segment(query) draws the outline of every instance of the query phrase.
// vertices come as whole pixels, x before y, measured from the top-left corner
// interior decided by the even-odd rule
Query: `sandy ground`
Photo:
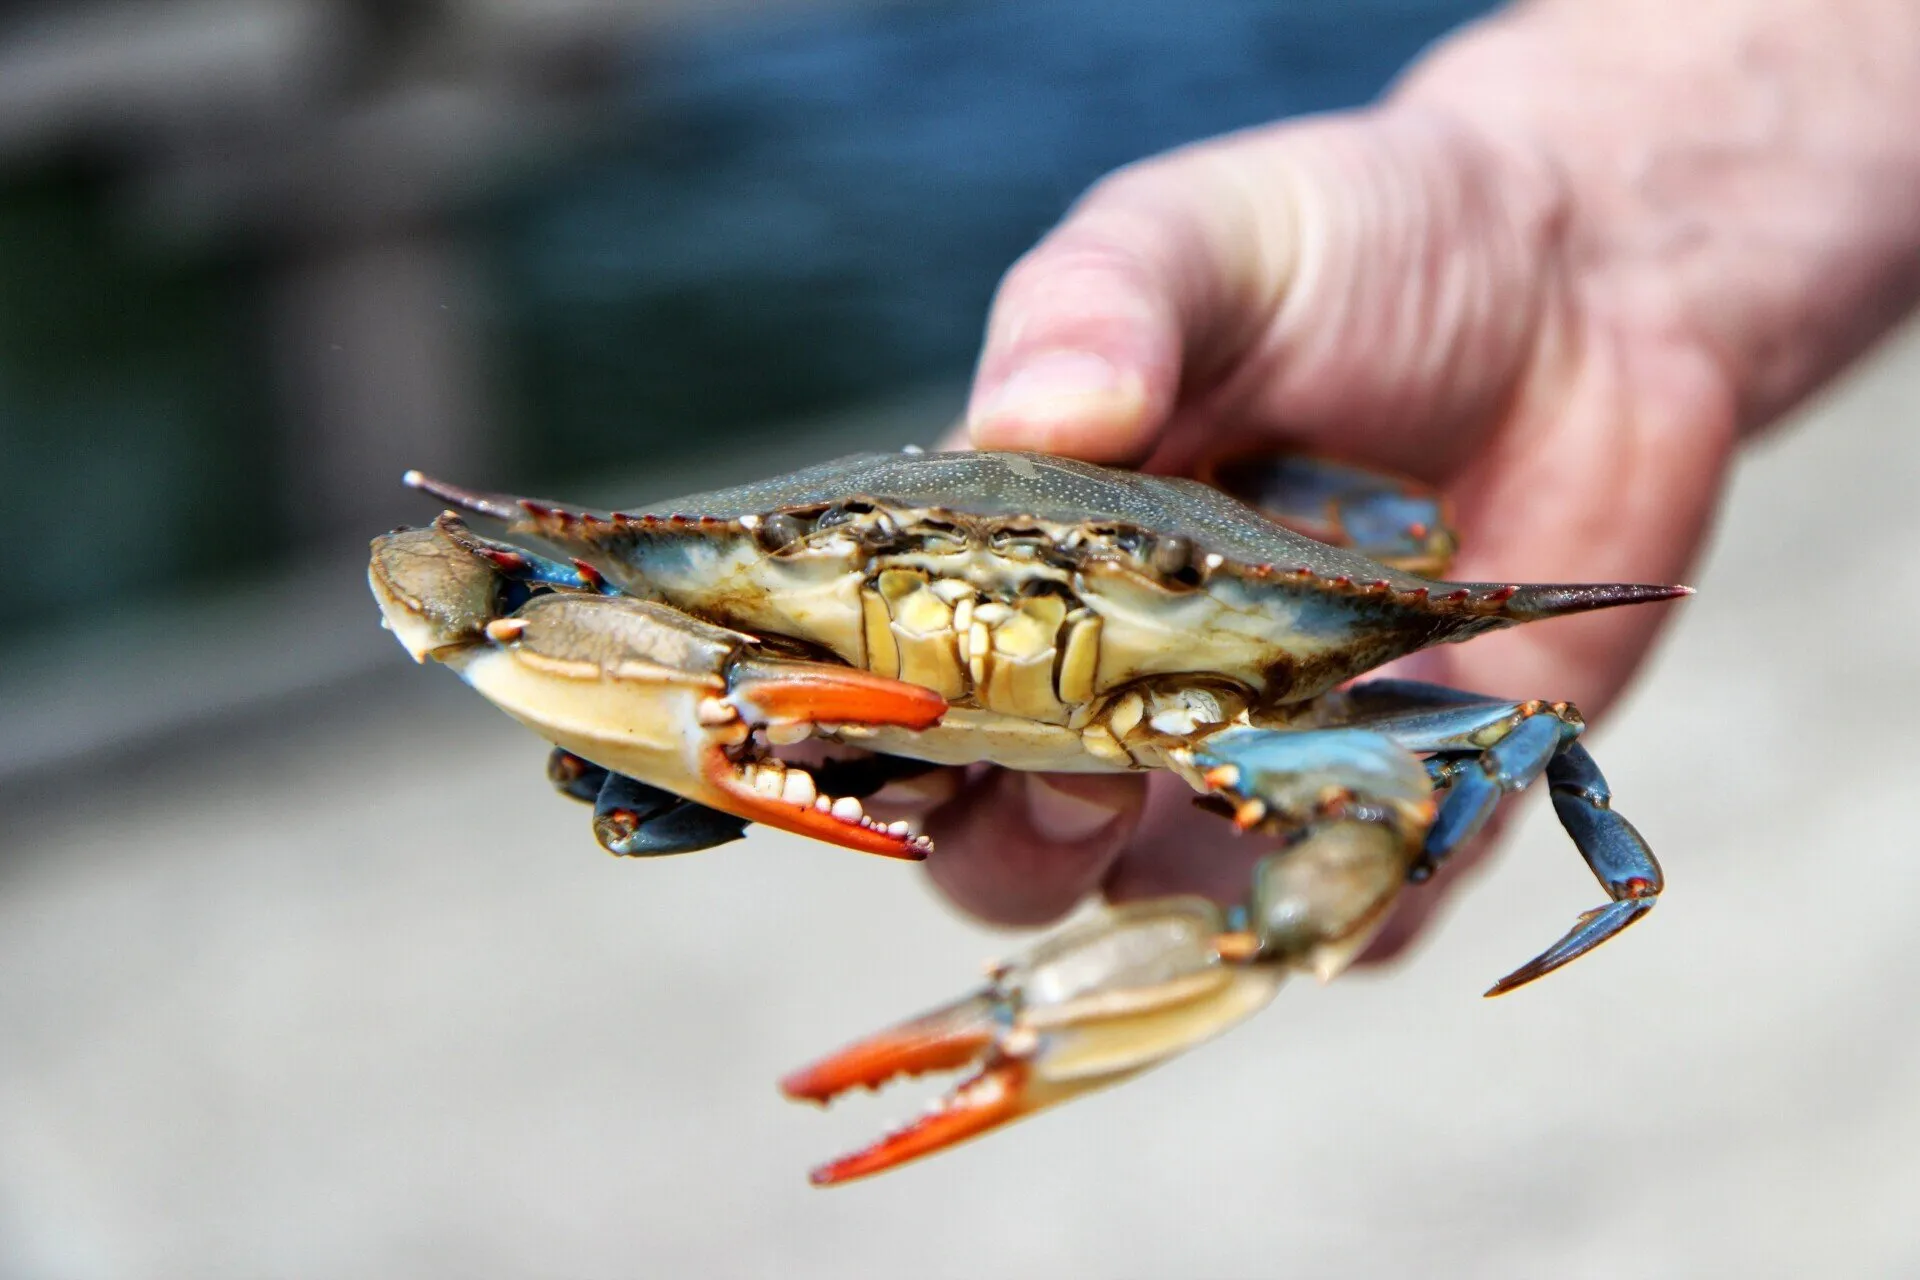
[[[1920,530],[1920,342],[1915,334],[1743,469],[1702,587],[1652,674],[1595,743],[1622,805],[1658,845],[1672,888],[1654,918],[1602,952],[1513,999],[1482,1003],[1477,993],[1599,898],[1537,799],[1508,849],[1407,966],[1318,989],[1303,983],[1232,1038],[1141,1081],[897,1175],[831,1193],[809,1189],[802,1171],[916,1106],[915,1092],[818,1113],[779,1100],[775,1075],[857,1032],[955,992],[1010,942],[953,919],[911,871],[770,834],[700,858],[628,865],[596,854],[582,812],[547,792],[537,745],[446,678],[394,663],[261,733],[182,743],[159,760],[9,804],[0,863],[0,1276],[38,1277],[1195,1276],[1887,1276],[1920,1274],[1919,861],[1912,832]]]

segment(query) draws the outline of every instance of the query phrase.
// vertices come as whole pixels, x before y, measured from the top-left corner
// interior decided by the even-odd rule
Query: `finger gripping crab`
[[[1500,800],[1545,774],[1559,818],[1609,897],[1542,954],[1499,981],[1489,995],[1525,984],[1601,944],[1652,909],[1662,874],[1578,740],[1584,724],[1574,707],[1359,676],[1403,654],[1519,623],[1686,594],[1671,586],[1454,584],[1437,580],[1453,545],[1436,499],[1411,485],[1313,459],[1228,459],[1208,474],[1257,501],[1261,511],[1201,482],[1139,475],[1036,454],[861,454],[767,481],[607,515],[467,490],[410,474],[409,484],[565,557],[479,536],[455,513],[374,540],[370,579],[387,624],[417,660],[436,659],[555,746],[549,773],[561,791],[592,804],[600,843],[623,856],[691,851],[734,840],[753,821],[889,857],[922,858],[931,846],[909,824],[872,818],[861,803],[890,778],[933,766],[985,762],[1027,771],[1173,771],[1235,826],[1273,841],[1241,901],[1225,907],[1189,898],[1134,904],[1067,928],[996,970],[982,992],[847,1048],[784,1081],[791,1097],[820,1101],[906,1073],[976,1068],[925,1117],[814,1173],[829,1184],[877,1172],[1155,1065],[1251,1016],[1295,968],[1331,978],[1371,939],[1403,883],[1422,878],[1481,827]],[[807,767],[779,753],[808,737],[862,748],[865,760]]]

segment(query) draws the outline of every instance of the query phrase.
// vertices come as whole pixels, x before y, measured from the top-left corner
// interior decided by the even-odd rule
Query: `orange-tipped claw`
[[[923,860],[931,850],[931,842],[903,821],[884,823],[868,815],[856,798],[821,796],[810,782],[801,792],[784,786],[762,788],[754,783],[769,770],[804,775],[799,767],[788,768],[773,760],[742,767],[717,745],[705,752],[703,770],[706,780],[725,800],[718,806],[742,818],[865,853],[907,860]]]
[[[1136,904],[1064,930],[1000,969],[984,991],[859,1041],[784,1079],[782,1089],[790,1098],[825,1103],[857,1086],[875,1090],[895,1077],[977,1066],[974,1073],[947,1093],[922,1117],[811,1173],[815,1185],[833,1185],[885,1171],[1146,1070],[1242,1021],[1268,1002],[1283,973],[1241,950],[1222,950],[1221,915],[1211,904],[1186,899]]]
[[[767,725],[880,725],[918,731],[936,725],[949,707],[942,695],[920,686],[847,667],[808,661],[749,656],[738,659],[728,672],[729,703],[750,722]],[[740,765],[717,745],[705,755],[703,770],[707,782],[725,796],[724,808],[740,817],[864,852],[911,860],[925,859],[932,845],[903,822],[883,823],[868,816],[857,798],[822,795],[803,769],[772,760]],[[732,714],[724,705],[718,714]]]
[[[1028,1070],[1018,1062],[1004,1062],[983,1070],[940,1101],[937,1108],[861,1150],[839,1158],[809,1171],[809,1181],[816,1186],[832,1186],[876,1174],[983,1134],[1017,1118],[1033,1108],[1023,1103]]]
[[[763,721],[896,726],[921,731],[938,723],[949,706],[940,694],[924,687],[848,667],[804,661],[745,658],[734,665],[730,681],[736,700],[746,704]]]
[[[983,992],[859,1041],[783,1079],[781,1089],[789,1098],[824,1104],[858,1086],[874,1090],[899,1077],[960,1070],[981,1062],[980,1070],[948,1093],[925,1114],[862,1149],[814,1169],[809,1179],[818,1186],[834,1185],[878,1173],[984,1133],[1034,1109],[1027,1101],[1028,1068],[998,1045],[997,998]]]
[[[855,1087],[874,1089],[899,1076],[961,1070],[986,1053],[993,1043],[992,1003],[984,996],[975,996],[856,1042],[782,1079],[780,1088],[789,1098],[824,1104]]]

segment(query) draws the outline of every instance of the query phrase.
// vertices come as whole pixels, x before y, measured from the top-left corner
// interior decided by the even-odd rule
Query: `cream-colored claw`
[[[753,637],[703,621],[661,603],[576,590],[532,592],[509,615],[496,614],[506,578],[520,554],[485,544],[449,514],[427,529],[397,532],[375,540],[369,575],[386,622],[416,658],[443,662],[494,703],[556,745],[604,768],[726,813],[870,853],[917,860],[931,849],[925,837],[873,819],[856,798],[823,795],[806,768],[771,757],[752,740],[757,729],[775,746],[801,743],[822,724],[923,730],[937,723],[947,710],[944,698],[927,689],[845,666],[766,655]]]
[[[1284,967],[1254,963],[1213,904],[1195,899],[1176,899],[1112,909],[1044,940],[1025,954],[990,970],[988,987],[952,1004],[869,1037],[785,1078],[781,1087],[792,1098],[823,1103],[854,1087],[877,1088],[897,1076],[974,1067],[973,1073],[931,1106],[927,1113],[863,1149],[813,1171],[816,1185],[832,1185],[875,1174],[974,1137],[1029,1114],[1136,1075],[1226,1031],[1267,1005],[1285,975]]]

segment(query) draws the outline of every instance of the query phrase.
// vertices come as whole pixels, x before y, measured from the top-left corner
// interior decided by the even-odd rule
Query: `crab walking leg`
[[[1326,978],[1339,971],[1373,934],[1402,884],[1433,810],[1427,777],[1418,759],[1381,735],[1351,729],[1292,733],[1250,729],[1226,731],[1207,740],[1190,763],[1247,823],[1283,833],[1289,841],[1258,866],[1246,902],[1226,911],[1195,899],[1171,899],[1119,908],[1062,931],[994,970],[986,989],[860,1041],[786,1078],[782,1088],[792,1098],[824,1103],[854,1087],[876,1088],[898,1075],[976,1068],[921,1118],[814,1172],[815,1184],[833,1185],[893,1168],[1147,1070],[1232,1028],[1265,1006],[1290,970],[1305,969]]]
[[[1328,980],[1344,969],[1375,935],[1416,860],[1435,813],[1430,779],[1421,760],[1386,734],[1345,727],[1292,732],[1247,728],[1228,729],[1203,740],[1191,753],[1205,789],[1228,802],[1236,827],[1279,836],[1289,843],[1257,865],[1245,926],[1259,941],[1259,951]]]
[[[562,794],[594,806],[593,822],[596,838],[607,851],[619,856],[653,856],[705,850],[743,837],[747,820],[695,803],[666,790],[608,770],[561,748],[555,748],[548,760],[548,777]]]
[[[1410,572],[1436,577],[1444,574],[1456,547],[1445,502],[1438,493],[1415,481],[1309,455],[1235,451],[1204,459],[1199,466],[1200,478],[1258,508],[1286,527],[1322,542],[1352,548],[1374,560]]]
[[[594,805],[610,774],[608,770],[562,748],[555,747],[550,753],[547,764],[547,778],[561,794],[588,805]]]
[[[1378,681],[1354,687],[1345,696],[1354,723],[1363,723],[1414,750],[1453,753],[1479,750],[1479,755],[1437,755],[1427,762],[1437,784],[1449,787],[1414,874],[1420,878],[1482,825],[1499,800],[1545,772],[1557,817],[1612,902],[1583,914],[1570,931],[1547,951],[1500,980],[1485,994],[1502,995],[1587,953],[1650,912],[1664,885],[1663,875],[1649,846],[1630,822],[1612,809],[1609,785],[1589,753],[1576,740],[1584,726],[1576,710],[1565,704],[1507,702],[1443,687],[1396,681]]]
[[[691,801],[664,789],[615,773],[609,773],[596,800],[593,821],[595,836],[607,851],[618,856],[645,857],[700,851],[743,838],[748,819]]]
[[[1440,862],[1482,828],[1501,799],[1526,787],[1545,770],[1550,760],[1578,737],[1585,723],[1570,704],[1504,700],[1416,682],[1384,680],[1359,685],[1337,696],[1338,723],[1380,732],[1410,751],[1441,753],[1428,764],[1431,778],[1448,789],[1426,840],[1422,859],[1414,869],[1414,879],[1426,879]]]
[[[1612,809],[1610,788],[1589,754],[1579,744],[1570,744],[1546,768],[1556,814],[1595,876],[1610,895],[1610,904],[1583,913],[1568,933],[1539,956],[1499,980],[1484,994],[1492,996],[1503,994],[1549,973],[1611,938],[1650,912],[1664,885],[1662,872],[1648,845],[1631,824]]]

